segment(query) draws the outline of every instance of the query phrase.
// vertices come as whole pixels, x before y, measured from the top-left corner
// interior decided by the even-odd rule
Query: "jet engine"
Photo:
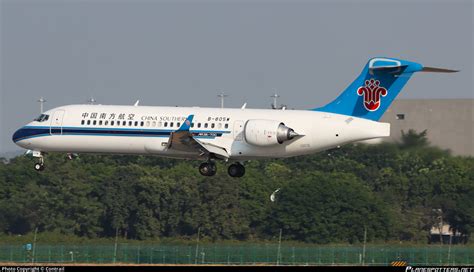
[[[292,139],[298,135],[294,130],[286,126],[282,122],[274,120],[254,119],[246,122],[244,129],[244,134],[246,142],[252,145],[259,146],[270,146],[280,144],[284,142]]]

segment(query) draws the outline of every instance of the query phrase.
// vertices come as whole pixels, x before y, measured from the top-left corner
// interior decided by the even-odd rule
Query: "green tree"
[[[312,172],[307,176],[297,180],[282,189],[269,220],[272,226],[271,231],[275,234],[280,227],[287,238],[309,242],[324,243],[335,241],[351,242],[362,241],[364,229],[367,228],[371,239],[386,239],[390,233],[388,211],[382,202],[374,195],[354,176],[350,174],[344,174]]]
[[[401,131],[401,140],[400,144],[402,148],[421,148],[426,147],[430,144],[427,138],[427,130],[421,131],[423,132],[418,133],[413,129],[409,129],[408,132]]]

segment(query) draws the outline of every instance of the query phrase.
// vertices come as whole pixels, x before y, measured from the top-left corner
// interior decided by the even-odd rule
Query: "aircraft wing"
[[[197,153],[201,156],[207,155],[211,155],[220,159],[226,160],[230,157],[228,153],[225,148],[217,145],[205,142],[200,141],[194,137],[190,130],[191,125],[194,115],[189,115],[185,121],[178,130],[171,133],[167,146],[168,149],[173,149],[179,151],[194,153]]]
[[[226,160],[230,157],[226,149],[220,146],[210,143],[203,142],[196,139],[194,139],[195,141],[201,145],[201,147],[205,148],[208,152],[213,154],[217,157],[221,159]]]

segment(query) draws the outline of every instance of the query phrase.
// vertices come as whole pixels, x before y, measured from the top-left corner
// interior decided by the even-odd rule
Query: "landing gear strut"
[[[35,163],[34,168],[36,171],[43,171],[45,167],[44,164],[44,157],[42,152],[33,152],[33,157],[35,157],[39,158],[39,162],[37,163]]]
[[[78,156],[78,154],[74,153],[67,153],[67,157],[69,160],[73,160],[77,158]]]
[[[213,176],[216,174],[217,168],[214,162],[210,161],[202,163],[199,167],[199,171],[201,175],[206,176]]]
[[[231,164],[228,168],[228,172],[229,176],[234,177],[240,177],[244,176],[245,172],[245,168],[242,164],[238,163],[233,163],[235,164]]]

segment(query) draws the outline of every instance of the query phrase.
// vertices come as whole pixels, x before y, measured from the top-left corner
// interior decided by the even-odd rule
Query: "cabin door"
[[[50,134],[53,135],[62,135],[63,129],[62,127],[63,119],[65,111],[63,110],[58,110],[54,112],[54,113],[51,120],[50,130]]]

